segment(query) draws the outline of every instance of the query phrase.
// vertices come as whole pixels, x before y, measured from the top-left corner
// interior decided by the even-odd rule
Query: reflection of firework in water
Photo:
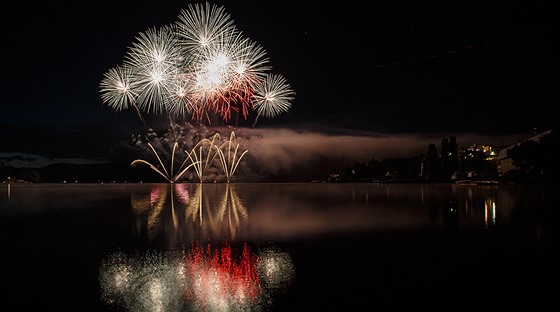
[[[166,255],[154,252],[145,255],[140,258],[128,257],[119,251],[103,261],[99,274],[102,300],[111,305],[123,307],[129,311],[183,311],[184,303],[181,287],[181,263],[179,255]]]
[[[238,195],[234,186],[229,184],[191,184],[179,183],[177,184],[152,184],[149,192],[131,194],[131,207],[137,219],[134,223],[134,231],[141,233],[145,231],[149,239],[153,242],[157,239],[163,237],[170,238],[166,241],[168,248],[175,248],[178,242],[184,245],[186,239],[191,240],[195,239],[203,241],[210,238],[229,240],[237,240],[238,227],[249,220],[249,213],[242,200]],[[166,231],[162,236],[160,231]]]
[[[120,252],[113,254],[102,262],[99,272],[102,299],[110,305],[121,307],[129,311],[260,311],[272,302],[272,296],[279,288],[288,286],[295,271],[288,254],[270,250],[254,255],[246,242],[240,249],[223,242],[220,246],[201,246],[194,242],[189,251],[161,253],[152,252],[139,258],[129,257]]]
[[[208,234],[212,237],[226,237],[230,239],[236,239],[237,231],[241,221],[248,220],[248,213],[247,209],[238,195],[235,188],[229,184],[225,185],[209,184],[205,185],[197,184],[185,209],[185,222],[188,224],[194,224],[198,223],[201,236]],[[229,229],[229,236],[222,231]],[[217,202],[209,202],[209,198],[215,199]]]
[[[272,249],[267,249],[260,253],[259,273],[263,280],[267,289],[283,289],[289,286],[294,277],[295,271],[290,255],[288,253],[279,251]]]
[[[236,250],[231,248],[226,242],[224,245],[213,250],[210,244],[205,248],[196,244],[193,245],[185,260],[185,269],[188,283],[185,289],[186,298],[196,306],[209,311],[240,311],[252,306],[258,306],[261,298],[264,294],[258,274],[259,257],[250,254],[248,246],[244,245],[240,255],[235,255]]]
[[[269,118],[288,111],[295,93],[283,77],[269,73],[268,57],[261,46],[242,35],[224,8],[206,3],[205,7],[201,4],[189,5],[187,10],[181,10],[178,21],[171,25],[147,30],[137,36],[123,63],[108,71],[100,83],[101,98],[104,104],[116,110],[134,108],[144,123],[141,112],[158,114],[165,113],[172,117],[188,117],[200,123],[204,121],[211,123],[214,115],[225,121],[231,120],[233,113],[247,119],[251,110],[255,109],[256,117],[263,116]]]

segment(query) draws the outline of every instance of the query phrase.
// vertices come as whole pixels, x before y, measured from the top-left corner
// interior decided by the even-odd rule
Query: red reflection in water
[[[197,243],[192,244],[190,253],[185,258],[188,279],[192,284],[185,288],[187,299],[195,300],[205,307],[214,307],[218,305],[230,306],[233,302],[244,306],[248,304],[257,304],[263,291],[259,277],[258,267],[260,262],[260,256],[251,255],[250,249],[245,242],[239,256],[238,250],[232,249],[229,243],[225,242],[221,246],[213,248],[209,242],[205,249]]]
[[[150,193],[150,202],[151,206],[153,206],[157,204],[161,201],[161,197],[164,196],[164,191],[163,189],[156,186],[153,186]]]

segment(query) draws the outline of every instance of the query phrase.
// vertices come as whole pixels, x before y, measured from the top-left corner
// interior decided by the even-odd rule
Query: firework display
[[[131,165],[143,164],[148,166],[153,170],[166,179],[170,183],[174,183],[179,181],[192,166],[198,178],[201,183],[205,181],[206,172],[210,169],[216,166],[215,162],[219,162],[220,167],[223,171],[223,175],[222,179],[229,183],[231,182],[234,174],[241,160],[248,150],[240,152],[239,145],[236,141],[235,133],[231,132],[229,139],[220,144],[222,139],[219,133],[215,133],[210,139],[203,139],[196,143],[190,152],[181,149],[175,140],[170,154],[169,169],[165,165],[153,144],[149,142],[147,144],[157,159],[159,163],[152,163],[143,159],[137,159],[132,161]],[[175,155],[184,156],[178,169],[174,171],[175,159]],[[164,149],[160,142],[159,149]],[[218,180],[214,175],[214,183]],[[154,140],[154,143],[161,140]]]
[[[223,7],[206,3],[204,4],[189,4],[187,9],[181,10],[175,23],[158,28],[152,28],[140,33],[130,47],[122,63],[107,71],[100,83],[100,93],[103,103],[114,110],[134,109],[144,123],[143,114],[165,114],[173,118],[185,118],[200,124],[210,124],[217,119],[228,123],[235,115],[245,119],[262,117],[271,118],[289,110],[296,94],[283,76],[271,73],[272,68],[264,48],[257,43],[246,37],[237,28],[233,20]]]

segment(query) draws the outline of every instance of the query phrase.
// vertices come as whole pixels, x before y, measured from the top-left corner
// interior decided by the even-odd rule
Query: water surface
[[[499,185],[409,184],[348,184],[278,183],[186,184],[21,184],[1,185],[0,202],[2,249],[2,300],[26,311],[37,308],[88,311],[327,311],[374,309],[423,308],[443,310],[446,304],[503,308],[524,305],[532,308],[553,302],[553,286],[558,277],[557,232],[558,187]]]

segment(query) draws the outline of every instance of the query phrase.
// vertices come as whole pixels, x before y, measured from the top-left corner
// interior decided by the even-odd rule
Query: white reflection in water
[[[103,300],[110,305],[117,306],[128,311],[259,311],[271,304],[275,293],[279,290],[289,287],[295,274],[295,268],[288,253],[278,251],[268,247],[254,254],[246,242],[238,248],[232,247],[229,243],[225,242],[218,245],[201,246],[194,242],[188,250],[165,252],[151,252],[137,257],[118,252],[108,256],[102,263],[99,270],[99,281]]]
[[[177,253],[164,254],[153,252],[138,257],[128,256],[120,251],[111,255],[104,260],[99,271],[99,280],[101,288],[102,299],[109,304],[123,307],[130,311],[177,311],[183,302],[182,297],[180,267],[181,259]]]
[[[259,269],[260,276],[264,276],[263,280],[268,288],[273,289],[279,289],[288,287],[291,283],[295,274],[295,268],[288,253],[270,249],[262,252],[260,256],[261,258]]]
[[[496,204],[493,198],[490,198],[486,199],[484,204],[485,206],[485,225],[488,226],[495,225],[496,223]]]

